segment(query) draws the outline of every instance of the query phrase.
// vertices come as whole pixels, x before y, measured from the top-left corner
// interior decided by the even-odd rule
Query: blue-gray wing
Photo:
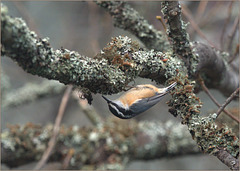
[[[147,110],[156,104],[161,100],[163,96],[167,94],[168,93],[162,93],[158,94],[154,96],[149,98],[145,98],[140,100],[135,103],[133,103],[129,109],[133,114],[138,114],[143,112]]]

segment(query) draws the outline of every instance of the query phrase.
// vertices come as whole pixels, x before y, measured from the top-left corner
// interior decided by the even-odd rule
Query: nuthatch
[[[138,85],[135,87],[129,90],[117,99],[112,101],[107,98],[103,96],[102,97],[107,101],[110,111],[116,116],[122,119],[128,119],[133,117],[147,110],[159,102],[162,98],[165,95],[172,89],[176,86],[177,82],[175,82],[169,86],[165,88],[158,88],[152,85],[148,84],[142,85]]]

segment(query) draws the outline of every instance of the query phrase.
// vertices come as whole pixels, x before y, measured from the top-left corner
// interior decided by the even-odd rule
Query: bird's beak
[[[175,81],[174,83],[167,87],[167,91],[169,91],[174,88],[177,84]]]
[[[102,96],[107,102],[108,103],[112,102],[109,100],[109,99],[102,95]]]

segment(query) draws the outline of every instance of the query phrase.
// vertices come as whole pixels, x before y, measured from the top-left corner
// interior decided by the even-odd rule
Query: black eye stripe
[[[122,115],[120,116],[124,117],[124,115],[122,111],[120,110],[119,112],[119,108],[115,105],[111,103],[109,103],[109,105],[111,108],[115,110],[117,115]]]
[[[127,111],[125,109],[116,104],[112,103],[110,104],[115,107],[117,110],[118,111],[121,113],[125,113]]]
[[[123,108],[114,103],[109,103],[109,107],[111,112],[116,116],[123,119],[128,119],[133,117],[137,114],[135,114],[131,111],[130,110],[126,110]]]

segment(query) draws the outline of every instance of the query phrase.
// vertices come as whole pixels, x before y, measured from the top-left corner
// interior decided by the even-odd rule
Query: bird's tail
[[[173,89],[177,84],[175,81],[174,83],[167,87],[166,86],[166,90],[167,92]]]

